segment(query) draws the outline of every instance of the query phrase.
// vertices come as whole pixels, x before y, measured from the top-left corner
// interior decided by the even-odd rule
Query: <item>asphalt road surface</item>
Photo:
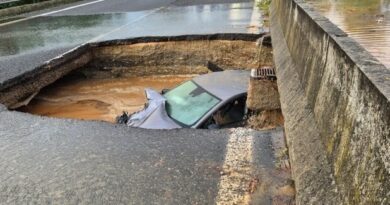
[[[258,33],[259,29],[248,29],[248,26],[258,25],[260,21],[260,15],[253,2],[229,3],[233,1],[209,0],[202,0],[195,4],[191,1],[181,0],[137,0],[133,1],[121,0],[97,0],[93,1],[83,1],[16,17],[13,21],[0,24],[0,85],[10,79],[32,70],[43,63],[79,45],[87,42],[129,38],[134,37],[147,36],[217,33],[248,32]]]
[[[262,187],[259,191],[272,190],[284,186],[287,182],[281,170],[275,168],[276,155],[274,139],[283,139],[283,129],[260,131],[244,129],[203,130],[183,129],[166,131],[137,129],[101,122],[55,119],[34,116],[29,114],[0,110],[0,203],[11,204],[24,204],[28,203],[47,204],[202,204],[231,204],[242,201],[254,180],[261,179]],[[263,204],[271,204],[273,195],[261,193],[254,196]]]

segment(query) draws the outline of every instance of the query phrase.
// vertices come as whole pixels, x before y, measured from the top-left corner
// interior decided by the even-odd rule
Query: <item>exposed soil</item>
[[[281,110],[277,109],[278,110],[265,110],[250,114],[247,121],[246,122],[246,126],[253,129],[259,130],[270,129],[278,127],[282,127],[284,123],[284,119]]]
[[[89,64],[80,70],[88,77],[96,77],[100,78],[124,76],[164,75],[181,74],[202,74],[210,71],[210,64],[215,66],[222,70],[229,69],[243,69],[248,70],[253,68],[257,68],[260,64],[272,65],[272,48],[264,46],[260,51],[255,42],[241,41],[218,40],[208,41],[203,40],[201,41],[181,41],[140,43],[131,45],[117,45],[100,47],[93,50],[93,58]]]
[[[266,80],[261,80],[251,79],[249,84],[248,93],[247,105],[249,110],[256,111],[271,110],[275,110],[280,109],[280,98],[277,86],[277,82],[276,81]]]

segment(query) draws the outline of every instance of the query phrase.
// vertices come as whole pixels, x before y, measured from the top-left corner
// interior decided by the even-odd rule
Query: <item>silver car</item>
[[[162,94],[156,91],[149,89],[145,89],[146,96],[148,101],[144,109],[128,116],[125,113],[116,120],[121,123],[125,123],[129,126],[151,129],[199,128],[218,128],[226,126],[242,121],[246,114],[246,99],[250,73],[249,71],[233,70],[228,71],[214,72],[198,76]]]

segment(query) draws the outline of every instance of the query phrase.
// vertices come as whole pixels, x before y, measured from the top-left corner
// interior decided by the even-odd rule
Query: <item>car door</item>
[[[229,127],[233,127],[238,124],[236,123],[241,123],[244,119],[246,115],[247,111],[246,104],[246,100],[247,96],[245,95],[237,98],[235,98],[229,101],[222,106],[211,115],[200,127],[200,128],[207,129],[212,129]]]

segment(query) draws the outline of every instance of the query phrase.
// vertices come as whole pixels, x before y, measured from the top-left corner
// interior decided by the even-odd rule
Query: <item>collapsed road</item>
[[[294,204],[294,183],[290,178],[290,169],[282,127],[261,131],[245,128],[237,128],[214,130],[179,129],[170,131],[137,129],[105,122],[50,118],[14,111],[0,104],[0,202],[10,204],[36,203],[83,204],[234,204],[248,203],[268,204],[277,203]],[[99,42],[105,40],[127,38],[137,35],[173,35],[188,33],[249,32],[258,25],[258,14],[253,3],[229,4],[193,5],[187,1],[161,2],[157,6],[147,0],[145,4],[138,2],[139,10],[148,9],[153,10],[129,12],[130,6],[119,0],[115,3],[104,1],[82,1],[86,6],[73,5],[74,9],[61,8],[27,14],[24,20],[0,25],[1,35],[0,79],[2,103],[9,108],[32,97],[44,87],[49,85],[78,67],[87,65],[83,71],[88,72],[97,62],[88,63],[97,56],[82,52],[101,46],[109,48],[116,41]],[[165,41],[228,40],[253,42],[260,36],[230,35],[216,35],[149,38],[136,38],[126,42]],[[198,66],[198,71],[205,72],[211,64],[207,61],[193,61],[183,58],[185,62]],[[238,66],[232,61],[220,60],[218,64],[228,63],[224,66]],[[118,74],[103,68],[99,74]],[[98,49],[103,58],[108,56],[104,49]],[[203,1],[202,3],[227,3],[223,1]],[[236,45],[230,42],[225,42],[229,49]],[[80,24],[71,23],[76,19],[82,19]],[[104,23],[95,23],[99,16]],[[62,28],[75,28],[65,32]],[[247,62],[257,66],[256,61]],[[60,54],[77,47],[64,55]],[[219,57],[225,57],[222,51]],[[171,72],[170,66],[164,66]],[[102,33],[95,32],[102,29]],[[92,43],[79,46],[87,42]]]
[[[278,101],[260,103],[262,107],[270,106],[270,110],[258,110],[253,122],[268,121],[263,117],[282,109],[284,128],[265,130],[253,130],[242,127],[218,130],[145,130],[101,122],[57,119],[37,116],[10,110],[11,106],[17,107],[32,98],[40,89],[53,83],[67,74],[82,67],[85,75],[94,70],[100,75],[113,75],[140,74],[133,66],[146,62],[152,72],[210,72],[220,69],[251,69],[260,67],[257,57],[250,49],[262,50],[262,43],[257,48],[254,43],[262,35],[234,34],[196,35],[133,38],[122,41],[100,41],[107,37],[122,38],[121,34],[96,36],[90,42],[41,66],[27,66],[12,70],[2,69],[1,101],[7,108],[0,107],[0,157],[1,203],[82,203],[105,204],[109,203],[162,204],[299,204],[389,204],[390,184],[390,157],[389,153],[390,115],[389,70],[346,34],[302,1],[290,0],[272,0],[271,19],[273,53],[278,82],[251,82],[252,89],[264,94],[271,94],[255,85],[267,85]],[[200,12],[195,7],[187,7],[172,16],[183,17],[181,12],[192,14],[178,20],[174,26],[197,22],[202,24],[190,24],[201,32],[209,29],[206,25],[212,25],[213,29],[226,31],[230,27],[240,30],[248,25],[251,7],[243,7],[230,4],[220,7],[207,6],[199,8],[203,20],[199,21],[189,17]],[[172,8],[153,11],[159,19],[170,19]],[[204,24],[215,11],[220,18],[222,27],[215,24]],[[153,48],[150,56],[131,53],[136,48]],[[171,48],[178,52],[180,43],[185,49],[181,58],[172,58]],[[214,52],[216,48],[245,53],[240,56],[236,53]],[[152,18],[147,18],[152,25],[163,33],[165,25],[154,25]],[[122,24],[112,34],[126,27],[130,25]],[[149,31],[143,23],[138,29]],[[236,66],[235,62],[244,62],[244,66]],[[288,145],[288,150],[284,143],[284,134]],[[290,164],[291,160],[291,174],[294,181],[290,180]],[[28,52],[44,53],[33,49]],[[272,110],[274,105],[279,105],[277,110]],[[250,105],[259,104],[255,100]]]
[[[282,128],[259,131],[246,128],[237,128],[217,130],[202,130],[186,129],[166,131],[158,131],[139,129],[108,123],[58,119],[36,116],[25,113],[4,110],[1,114],[0,130],[3,150],[2,157],[4,173],[1,186],[3,201],[21,203],[32,201],[39,203],[131,203],[136,204],[148,202],[170,204],[250,203],[254,202],[262,204],[280,203],[287,204],[293,203],[295,194],[294,184],[290,178],[290,168]],[[91,78],[106,78],[168,73],[191,74],[209,72],[211,59],[213,67],[228,68],[257,68],[260,60],[267,63],[264,59],[258,57],[258,48],[255,41],[263,35],[241,34],[217,34],[215,35],[187,35],[181,36],[138,38],[87,44],[48,64],[38,68],[35,74],[31,74],[20,79],[8,81],[7,88],[3,89],[1,99],[3,103],[12,106],[24,100],[24,96],[28,96],[69,73],[78,73]],[[262,49],[263,54],[271,54],[269,46]]]

